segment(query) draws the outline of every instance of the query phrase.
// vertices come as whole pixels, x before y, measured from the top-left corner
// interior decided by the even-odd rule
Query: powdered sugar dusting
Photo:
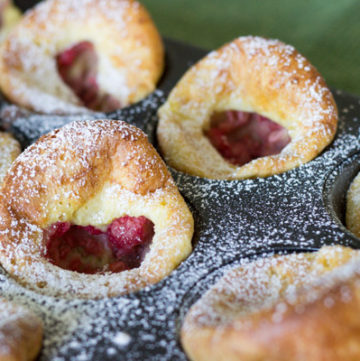
[[[20,152],[20,147],[19,143],[8,134],[0,132],[0,183],[2,183],[6,174],[11,164]]]
[[[178,344],[178,310],[184,301],[195,301],[186,294],[207,275],[227,263],[264,251],[284,249],[316,249],[324,244],[339,243],[357,246],[352,237],[345,233],[341,225],[327,212],[322,195],[323,186],[329,172],[360,148],[358,125],[359,104],[357,98],[342,94],[336,97],[341,112],[338,134],[333,144],[320,156],[313,161],[289,172],[268,178],[240,181],[215,181],[193,177],[173,171],[177,183],[190,205],[195,219],[196,230],[194,240],[196,245],[193,253],[179,268],[163,281],[140,292],[126,296],[96,301],[64,300],[43,296],[27,290],[3,274],[0,287],[7,297],[29,307],[45,320],[45,341],[42,359],[65,360],[78,360],[102,358],[106,360],[115,357],[142,361],[145,354],[161,360],[187,360]],[[129,335],[132,341],[125,347],[119,347],[114,340],[119,331]],[[153,137],[155,117],[151,122],[148,117],[145,123],[138,123]],[[133,114],[142,114],[139,110],[133,109]],[[203,289],[209,287],[210,282],[206,282]],[[343,114],[342,107],[350,110]]]
[[[121,1],[117,0],[96,0],[96,7],[92,6],[94,2],[93,0],[77,0],[76,2],[69,0],[63,0],[56,3],[57,12],[57,16],[61,17],[63,20],[80,21],[86,20],[87,18],[95,15],[99,12],[107,19],[112,22],[116,22],[119,31],[123,32],[123,37],[126,37],[126,26],[124,18],[131,15],[127,11],[129,8],[138,9],[140,4],[135,1],[129,1],[125,0]],[[50,32],[54,32],[57,31],[48,20],[54,9],[54,2],[49,1],[36,5],[34,9],[41,8],[41,11],[37,11],[37,21],[46,27],[45,29]],[[28,10],[31,12],[34,10]]]
[[[99,298],[131,292],[158,281],[167,275],[190,253],[193,224],[192,217],[159,156],[147,142],[144,133],[139,129],[124,122],[107,120],[73,122],[48,134],[29,147],[21,154],[8,172],[2,194],[4,200],[1,211],[1,261],[5,269],[22,282],[30,287],[46,294],[67,297]],[[119,273],[105,272],[94,275],[68,271],[60,268],[45,259],[46,230],[56,222],[67,222],[81,226],[90,225],[103,230],[116,219],[124,216],[137,217],[143,216],[153,222],[155,234],[140,266]]]
[[[44,296],[28,290],[20,285],[3,272],[0,277],[0,289],[4,296],[28,307],[39,315],[45,321],[45,342],[40,360],[73,361],[96,359],[108,360],[119,359],[142,361],[147,358],[164,361],[188,360],[177,342],[180,323],[178,313],[181,306],[188,307],[203,294],[212,282],[201,283],[212,271],[221,270],[224,265],[259,253],[287,249],[309,250],[316,249],[325,244],[339,243],[358,247],[359,241],[344,231],[342,225],[328,212],[323,199],[324,184],[330,172],[360,149],[359,115],[360,109],[360,100],[341,92],[335,92],[340,114],[339,128],[335,141],[319,157],[307,164],[278,176],[240,181],[215,181],[189,176],[173,170],[173,175],[182,193],[188,202],[195,219],[194,252],[171,275],[159,283],[130,295],[95,301],[67,300]],[[156,98],[149,98],[150,107],[139,105],[114,113],[114,118],[125,119],[147,131],[151,140],[156,144],[154,133],[157,118],[150,119],[151,114],[166,97],[158,91]],[[28,134],[33,141],[36,137],[38,127],[44,132],[51,130],[51,121],[32,116],[27,124],[26,116],[14,122],[12,131],[28,144]],[[130,335],[131,340],[124,348],[113,342],[120,332]],[[188,293],[199,283],[203,286],[194,299]],[[57,127],[72,119],[59,118]],[[344,300],[349,296],[344,289]]]
[[[326,296],[329,291],[340,283],[344,283],[342,291],[343,295],[342,299],[346,302],[346,296],[349,290],[346,281],[360,275],[360,255],[358,251],[349,251],[340,247],[324,247],[317,253],[306,254],[302,253],[283,256],[261,258],[252,262],[243,258],[240,266],[228,270],[222,278],[207,292],[201,298],[193,307],[187,317],[184,326],[185,331],[194,327],[211,326],[216,326],[220,332],[223,327],[236,322],[237,327],[248,327],[251,323],[252,314],[266,310],[271,310],[273,323],[281,322],[283,313],[287,310],[288,306],[294,305],[300,312],[300,306],[303,310],[307,303],[312,303],[324,296],[324,306],[330,308],[334,306],[334,299],[330,296]]]

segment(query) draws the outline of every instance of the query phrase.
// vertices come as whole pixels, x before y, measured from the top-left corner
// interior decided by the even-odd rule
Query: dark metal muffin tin
[[[171,169],[174,179],[193,213],[195,221],[194,249],[191,255],[169,276],[157,284],[136,293],[116,298],[92,301],[55,299],[37,294],[19,285],[2,270],[0,274],[0,290],[4,296],[29,307],[41,316],[45,323],[45,338],[40,360],[99,360],[164,361],[187,360],[179,342],[179,330],[183,316],[194,301],[230,266],[246,258],[271,253],[299,251],[313,251],[325,244],[341,244],[359,248],[360,240],[344,228],[345,195],[351,181],[360,169],[360,98],[334,90],[335,98],[339,108],[340,119],[337,135],[332,144],[316,159],[300,167],[276,176],[238,181],[219,181],[190,176]],[[141,128],[148,133],[150,141],[156,146],[156,110],[164,101],[168,93],[188,67],[208,52],[170,40],[166,40],[166,69],[157,91],[137,104],[110,114],[92,114],[92,118],[122,119]],[[37,139],[40,135],[74,120],[90,116],[51,116],[35,114],[24,114],[11,123],[4,124],[25,147]]]

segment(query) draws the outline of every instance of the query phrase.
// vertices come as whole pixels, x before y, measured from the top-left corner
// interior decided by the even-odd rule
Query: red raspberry
[[[69,86],[86,107],[93,110],[104,111],[106,112],[121,108],[119,101],[109,94],[100,91],[97,81],[98,59],[94,45],[88,41],[82,41],[65,50],[57,55],[56,58],[57,70],[64,83]]]
[[[213,146],[223,157],[231,163],[240,166],[249,162],[254,159],[268,155],[278,154],[291,140],[286,130],[278,124],[265,117],[258,114],[238,111],[226,111],[213,114],[211,121],[210,128],[206,131],[206,135]]]
[[[113,221],[110,225],[107,230],[107,234],[109,238],[109,241],[115,248],[128,250],[140,244],[149,242],[152,238],[154,234],[154,227],[152,222],[145,217],[136,217],[124,216]]]
[[[106,232],[104,232],[92,226],[83,226],[71,225],[70,223],[60,222],[53,224],[45,233],[48,237],[45,255],[52,263],[64,269],[90,274],[103,271],[107,265],[110,272],[118,272],[140,266],[144,251],[153,238],[154,232],[154,226],[152,222],[144,217],[132,217],[126,216],[116,219],[111,223]]]

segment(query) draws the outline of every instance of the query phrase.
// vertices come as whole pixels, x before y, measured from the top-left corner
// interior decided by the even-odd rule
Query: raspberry
[[[267,118],[255,113],[236,111],[229,110],[229,111],[213,113],[210,123],[210,127],[205,133],[211,143],[223,157],[231,163],[240,166],[249,162],[254,159],[270,155],[278,154],[291,140],[286,129]]]
[[[154,233],[154,229],[152,222],[145,217],[134,217],[124,216],[113,221],[110,225],[107,230],[107,234],[109,238],[109,241],[115,248],[128,250],[140,244],[149,242],[152,238]]]
[[[70,228],[71,226],[72,225],[68,222],[58,222],[50,226],[48,231],[50,235],[50,236],[59,237],[66,233]]]
[[[83,229],[87,232],[92,235],[98,235],[103,234],[103,231],[100,230],[90,225],[88,226],[83,227]]]
[[[88,41],[82,41],[65,50],[57,55],[56,58],[57,70],[64,83],[70,87],[85,106],[92,110],[108,112],[122,107],[119,101],[110,95],[100,91],[96,78],[98,67],[98,59],[94,45]]]
[[[45,256],[54,264],[64,269],[84,273],[90,274],[103,271],[107,269],[111,272],[119,272],[140,266],[145,251],[152,239],[154,234],[154,226],[152,222],[145,217],[133,217],[125,216],[114,220],[110,225],[105,232],[93,226],[84,226],[72,225],[67,222],[59,222],[52,225],[45,233],[47,240]]]

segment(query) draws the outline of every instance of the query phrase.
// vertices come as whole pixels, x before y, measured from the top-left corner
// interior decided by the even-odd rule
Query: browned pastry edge
[[[30,311],[1,298],[0,299],[0,361],[31,361],[35,359],[39,352],[41,347],[43,335],[43,325],[41,320]]]
[[[231,322],[216,326],[205,325],[198,321],[204,317],[202,310],[197,314],[196,305],[187,318],[181,332],[181,340],[184,348],[192,361],[287,361],[291,360],[302,361],[334,361],[343,360],[354,361],[360,359],[360,322],[357,315],[360,310],[360,270],[358,257],[356,262],[344,269],[337,275],[336,270],[330,275],[320,276],[313,286],[301,288],[301,285],[293,284],[297,289],[295,300],[277,299],[272,307],[261,310],[240,315]],[[264,287],[255,280],[249,287]],[[225,298],[227,294],[223,294],[225,308],[229,307]],[[281,282],[292,282],[284,276]],[[292,274],[297,270],[291,269]]]
[[[15,26],[22,16],[20,11],[13,3],[13,1],[9,0],[1,0],[0,3],[0,14],[1,18],[0,23],[0,42],[4,41],[10,30]]]
[[[347,192],[346,205],[346,225],[348,229],[352,232],[358,237],[360,237],[360,179],[360,174],[358,174],[351,183],[349,188]]]
[[[6,173],[10,167],[12,163],[20,153],[21,149],[20,145],[17,140],[16,140],[8,133],[0,132],[0,184],[2,184]]]

